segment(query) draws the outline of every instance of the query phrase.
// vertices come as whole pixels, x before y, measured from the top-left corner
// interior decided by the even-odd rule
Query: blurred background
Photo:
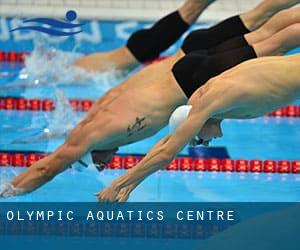
[[[63,17],[67,9],[75,9],[80,13],[80,18],[92,19],[139,20],[155,20],[179,6],[184,1],[180,0],[1,0],[0,16],[11,16],[15,17],[19,16],[36,16]],[[201,16],[201,20],[206,21],[216,21],[251,8],[260,1],[258,0],[218,0]]]

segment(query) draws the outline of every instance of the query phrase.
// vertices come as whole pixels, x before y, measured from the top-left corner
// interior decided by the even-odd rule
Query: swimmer
[[[173,135],[169,135],[157,144],[136,167],[132,168],[125,174],[112,183],[109,187],[97,194],[99,201],[126,201],[133,190],[146,178],[150,175],[169,164],[183,148],[187,144],[197,135],[205,141],[209,141],[215,137],[221,137],[222,133],[220,124],[223,119],[250,119],[262,116],[288,104],[296,100],[300,100],[300,78],[299,74],[300,60],[300,55],[293,56],[279,57],[268,57],[250,60],[239,65],[208,81],[204,86],[199,88],[191,97],[188,103],[193,108],[185,110],[187,118],[180,124]]]
[[[129,71],[135,68],[141,64],[156,59],[164,51],[168,49],[173,44],[183,35],[198,18],[203,11],[216,0],[186,0],[180,8],[157,21],[151,28],[139,30],[131,35],[128,40],[126,45],[120,48],[107,52],[100,52],[91,54],[83,57],[76,61],[73,65],[87,71],[101,72],[113,69],[124,71]],[[292,4],[291,0],[291,3],[287,3],[288,5]]]
[[[81,159],[85,154],[96,150],[105,152],[102,156],[97,158],[98,166],[101,159],[107,160],[112,156],[116,148],[141,140],[154,134],[166,125],[171,114],[178,107],[185,104],[193,93],[210,79],[244,61],[257,57],[278,55],[291,49],[300,43],[299,24],[280,31],[269,38],[252,46],[247,46],[215,55],[204,56],[200,53],[193,51],[186,55],[182,49],[169,59],[147,67],[131,77],[123,83],[110,91],[95,103],[85,118],[72,130],[64,144],[47,157],[43,158],[14,179],[11,183],[16,189],[24,191],[17,194],[28,193],[38,188],[66,169],[75,162]],[[183,48],[189,48],[184,41]],[[1,192],[0,196],[6,195]],[[192,39],[188,38],[190,44]]]
[[[73,65],[87,71],[101,72],[113,69],[124,71],[128,71],[145,62],[156,59],[164,51],[178,40],[183,33],[187,31],[205,9],[212,4],[215,0],[186,0],[182,6],[176,11],[166,16],[158,21],[149,29],[140,30],[132,34],[125,46],[109,52],[100,52],[85,56],[76,61]],[[197,48],[206,49],[214,47],[223,42],[236,36],[239,36],[257,29],[267,22],[271,17],[280,11],[291,7],[299,3],[299,0],[264,0],[253,9],[240,15],[239,18],[235,17],[226,20],[218,26],[203,30],[198,34],[199,43]],[[248,39],[253,43],[258,42],[257,40]],[[272,33],[276,33],[278,30]]]
[[[260,42],[268,38],[291,25],[295,24],[300,22],[300,7],[295,7],[297,8],[292,8],[280,11],[276,14],[262,26],[258,29],[252,32],[248,33],[244,35],[235,37],[213,48],[208,51],[209,54],[220,53],[232,49],[248,45],[252,45]]]
[[[241,36],[237,36],[222,43],[213,48],[208,49],[207,54],[212,54],[224,52],[224,51],[257,43],[264,40],[290,25],[300,22],[300,7],[296,8],[292,8],[280,11],[274,15],[261,27],[254,31]],[[249,27],[257,27],[267,19],[267,17],[259,18],[261,12],[266,11],[270,17],[276,10],[295,4],[298,1],[290,2],[285,0],[285,5],[281,4],[279,7],[271,9],[270,1],[263,1],[262,3],[252,10],[240,15],[240,20],[248,20],[242,22]],[[52,131],[47,131],[35,136],[20,139],[14,141],[14,143],[20,143],[33,142],[47,140],[54,138],[64,137],[71,130],[63,131],[58,130]],[[196,48],[189,44],[190,48],[204,50],[209,44],[201,44],[198,42],[201,38],[197,38],[197,36],[204,35],[203,33],[207,33],[207,30],[198,30],[191,33],[188,38],[193,41],[197,41]],[[179,9],[179,14],[181,11],[183,16],[187,16],[187,2],[182,9]],[[212,30],[221,30],[217,26],[212,28]],[[243,28],[238,32],[244,33]],[[187,47],[185,53],[190,52]],[[229,37],[229,34],[223,33],[224,35]],[[223,25],[227,23],[228,20],[222,23]],[[252,19],[248,17],[256,17]],[[190,15],[194,17],[196,15]],[[226,37],[221,38],[225,39]]]

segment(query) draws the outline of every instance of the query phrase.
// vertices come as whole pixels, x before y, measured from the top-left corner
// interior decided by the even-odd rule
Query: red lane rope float
[[[20,63],[23,63],[25,59],[26,56],[30,54],[31,53],[25,52],[21,52],[11,51],[7,52],[3,51],[0,51],[0,62]]]
[[[47,99],[41,99],[37,98],[31,99],[20,98],[8,97],[0,97],[0,109],[6,110],[33,111],[52,111],[55,109],[55,105],[53,100]],[[74,108],[75,111],[80,111],[87,112],[92,106],[94,101],[93,100],[85,99],[80,100],[74,99],[70,99],[69,101],[70,105]]]
[[[251,160],[239,159],[235,160],[231,159],[224,159],[222,160],[214,158],[210,159],[183,157],[178,157],[172,161],[172,163],[163,170],[169,171],[190,171],[199,172],[203,171],[212,172],[218,172],[259,173],[300,174],[300,160],[289,161],[287,160],[281,160],[277,161],[273,160],[256,160],[258,159]],[[6,167],[10,166],[17,167],[29,167],[34,163],[47,155],[46,153],[40,153],[8,152],[0,152],[0,167]],[[144,156],[132,156],[116,155],[106,167],[108,169],[129,169],[134,167]]]
[[[29,55],[31,54],[29,52],[25,52],[7,51],[9,52],[4,51],[0,51],[0,62],[18,63],[24,63],[25,57]],[[161,61],[169,57],[167,56],[163,56],[154,60],[144,63],[145,66]]]
[[[12,97],[0,97],[0,110],[14,110],[45,111],[54,111],[55,107],[54,101],[49,99],[41,99],[37,98],[33,99],[18,98]],[[272,117],[300,117],[300,105],[289,105],[267,115],[267,116]],[[93,105],[94,101],[89,99],[70,99],[69,101],[70,105],[74,108],[75,111],[80,111],[87,112]]]
[[[29,100],[21,98],[0,98],[0,109],[13,110],[26,110],[39,111],[41,110],[46,111],[50,111],[54,110],[54,104],[52,100],[48,100],[34,99]],[[0,62],[10,62],[14,63],[16,62],[23,63],[26,56],[31,53],[25,52],[21,52],[11,51],[7,52],[3,51],[0,51]],[[271,117],[300,117],[300,106],[292,105],[288,106],[280,109],[267,115]],[[73,106],[76,111],[88,111],[92,105],[93,101],[89,100],[70,100],[70,104]],[[145,66],[154,63],[164,60],[169,57],[163,56],[151,61],[144,64]]]

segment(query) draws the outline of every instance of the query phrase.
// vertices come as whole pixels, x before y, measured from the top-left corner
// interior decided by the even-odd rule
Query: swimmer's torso
[[[184,54],[178,53],[173,56],[173,57],[146,67],[136,74],[131,77],[122,84],[122,98],[126,98],[130,108],[127,112],[131,110],[135,113],[144,113],[155,120],[160,119],[166,120],[170,117],[165,118],[166,114],[170,114],[178,105],[184,104],[187,100],[184,95],[173,76],[171,69],[176,61]]]
[[[131,77],[119,86],[102,98],[96,103],[94,108],[95,112],[94,117],[99,116],[97,119],[92,118],[100,123],[104,113],[107,121],[120,121],[118,125],[122,126],[119,134],[114,136],[115,144],[118,146],[136,141],[151,135],[166,125],[171,114],[177,106],[184,104],[187,100],[180,88],[177,84],[171,72],[172,65],[178,60],[179,53],[176,56],[166,60],[147,67],[143,69],[135,75]],[[114,142],[110,140],[109,145],[104,145],[105,148],[114,146]]]
[[[254,118],[266,114],[290,103],[300,97],[300,76],[299,72],[300,62],[300,56],[292,56],[288,57],[273,57],[254,60],[240,65],[222,76],[217,83],[221,87],[219,88],[227,87],[228,93],[222,97],[222,101],[229,104],[230,109],[219,112],[216,116],[216,118],[225,119],[236,118],[241,119]],[[222,85],[222,80],[223,78],[227,86]],[[232,79],[232,81],[226,81],[226,79]]]

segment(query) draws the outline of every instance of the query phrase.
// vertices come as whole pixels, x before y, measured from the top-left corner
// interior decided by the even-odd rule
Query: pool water
[[[130,201],[180,201],[184,202],[205,201],[213,202],[220,201],[298,201],[300,196],[300,176],[291,174],[213,173],[160,171],[149,178],[131,194]],[[224,137],[213,142],[211,146],[226,146],[231,157],[235,159],[247,159],[298,160],[300,155],[300,118],[274,118],[265,117],[246,121],[236,120],[224,121],[222,125]],[[63,142],[64,137],[47,140],[38,140],[25,143],[21,140],[28,138],[35,138],[56,119],[57,127],[61,123],[65,125],[61,120],[65,114],[39,112],[35,111],[16,111],[0,110],[0,150],[33,151],[51,152]],[[40,189],[28,195],[0,200],[0,202],[13,201],[95,201],[94,194],[105,187],[124,172],[124,170],[106,170],[100,173],[95,170],[80,172],[70,169],[58,176],[52,181]],[[0,96],[9,96],[31,98],[55,98],[55,89],[62,91],[66,98],[91,99],[96,99],[105,93],[98,84],[72,84],[60,85],[55,87],[50,85],[30,89],[22,88],[1,88],[9,82],[13,85],[15,80],[13,76],[10,78],[2,76],[0,82]],[[168,133],[169,129],[165,128],[151,138],[120,148],[119,153],[132,154],[146,154],[156,142]],[[0,167],[0,185],[12,178],[25,169],[24,168]],[[11,65],[2,63],[0,67],[1,72],[9,72],[14,76],[21,69],[20,65]],[[75,124],[85,113],[69,113]],[[180,154],[187,154],[186,148]],[[122,78],[116,81],[122,82]]]
[[[129,201],[142,202],[275,202],[290,202],[299,200],[300,186],[300,177],[293,175],[271,174],[248,174],[226,173],[216,173],[170,172],[162,171],[155,174],[149,178],[131,194]],[[58,176],[52,181],[33,193],[20,197],[9,198],[1,201],[44,202],[62,202],[66,201],[71,202],[89,202],[96,201],[94,193],[98,192],[107,186],[116,178],[123,174],[124,170],[106,170],[101,173],[92,170],[83,172],[78,172],[70,169]],[[24,170],[20,168],[1,168],[1,176],[8,179]]]

